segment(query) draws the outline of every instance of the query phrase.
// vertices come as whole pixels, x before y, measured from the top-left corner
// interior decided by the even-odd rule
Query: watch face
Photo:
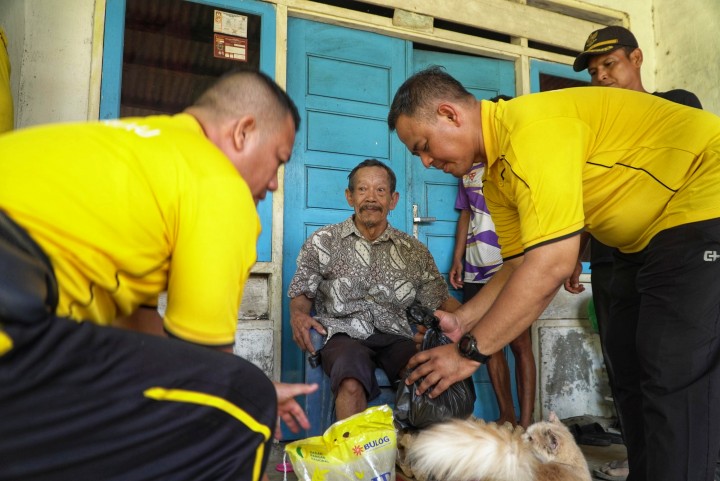
[[[459,342],[459,349],[463,354],[468,355],[475,351],[475,347],[474,338],[469,335],[464,335]]]

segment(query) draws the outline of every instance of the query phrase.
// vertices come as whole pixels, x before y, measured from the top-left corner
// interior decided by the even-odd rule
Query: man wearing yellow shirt
[[[623,377],[621,388],[639,393],[632,415],[642,418],[644,445],[630,455],[630,481],[711,480],[720,443],[720,287],[720,195],[720,119],[715,115],[634,91],[588,87],[530,95],[497,104],[477,100],[441,68],[431,67],[410,77],[396,93],[388,119],[389,126],[426,167],[433,166],[460,178],[477,161],[486,164],[484,191],[499,238],[504,264],[480,293],[453,314],[439,312],[447,334],[459,343],[417,354],[408,365],[415,369],[407,381],[411,383],[422,377],[421,393],[434,386],[431,396],[436,396],[451,384],[472,374],[484,356],[496,352],[531,324],[539,316],[576,265],[580,234],[585,230],[621,252],[622,261],[615,264],[611,321],[607,331],[608,352],[633,351],[635,362],[613,367],[638,374]],[[640,467],[634,475],[633,462]]]
[[[255,247],[260,226],[255,204],[277,187],[277,169],[290,158],[299,118],[293,102],[268,76],[257,72],[243,72],[225,75],[182,114],[79,124],[62,124],[25,129],[0,138],[0,413],[0,455],[3,479],[220,479],[257,480],[262,477],[279,414],[294,429],[308,421],[293,396],[314,390],[313,386],[274,384],[253,364],[227,353],[232,347],[243,287],[256,258]],[[161,326],[169,339],[111,326],[145,306],[155,307],[159,292],[168,291],[168,306]],[[157,326],[134,323],[140,331],[155,331]]]

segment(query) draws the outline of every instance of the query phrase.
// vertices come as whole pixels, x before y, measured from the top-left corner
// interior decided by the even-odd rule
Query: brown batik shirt
[[[372,242],[365,240],[357,229],[352,216],[344,222],[323,227],[314,232],[303,245],[297,260],[297,270],[290,284],[288,295],[293,298],[303,294],[314,301],[315,314],[314,318],[324,326],[328,333],[328,338],[337,333],[345,333],[355,339],[365,339],[376,331],[412,337],[412,332],[406,318],[405,310],[416,298],[424,305],[436,310],[450,295],[447,286],[426,246],[411,236],[388,225],[384,233]]]

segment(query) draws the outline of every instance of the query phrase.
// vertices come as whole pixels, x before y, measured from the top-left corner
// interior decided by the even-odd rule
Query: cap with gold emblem
[[[638,48],[638,44],[636,38],[628,29],[618,26],[610,26],[595,31],[590,34],[585,44],[583,52],[575,59],[573,66],[573,70],[577,72],[581,71],[587,68],[588,64],[588,58],[592,56],[606,54],[618,48],[625,47]]]

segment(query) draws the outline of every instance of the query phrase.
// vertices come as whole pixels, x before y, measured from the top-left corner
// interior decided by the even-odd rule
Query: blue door
[[[290,18],[288,28],[288,92],[297,104],[302,118],[292,158],[285,168],[285,196],[283,262],[283,310],[282,377],[286,382],[301,382],[304,377],[304,361],[301,352],[292,340],[292,330],[289,323],[289,300],[285,294],[296,269],[296,258],[303,243],[318,227],[343,221],[353,213],[344,196],[348,175],[354,166],[366,158],[375,158],[388,164],[396,172],[401,203],[407,196],[403,180],[406,176],[404,147],[395,136],[388,131],[386,118],[393,95],[405,79],[406,41],[375,34],[294,18]],[[389,216],[390,223],[401,229],[406,225],[406,210],[399,206]]]
[[[413,228],[419,239],[427,245],[434,257],[441,272],[447,278],[451,265],[455,239],[456,224],[459,213],[454,208],[458,179],[437,169],[426,169],[417,158],[412,158],[409,168],[412,180],[410,190],[413,208],[419,214],[408,220],[419,218],[422,222],[414,222]],[[488,99],[500,94],[515,96],[514,67],[512,62],[455,54],[418,50],[413,51],[413,71],[417,71],[431,65],[442,65],[448,72],[462,83],[464,87],[479,99]],[[488,420],[495,420],[500,415],[496,399],[485,365],[473,375],[477,397],[474,416]],[[515,409],[519,411],[514,374],[514,359],[508,347],[503,351],[508,358]],[[450,291],[461,299],[461,292],[455,290]]]

